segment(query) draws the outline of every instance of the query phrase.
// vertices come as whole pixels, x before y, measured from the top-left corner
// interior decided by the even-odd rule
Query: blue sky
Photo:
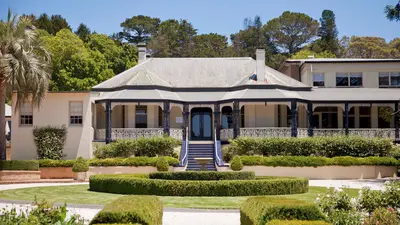
[[[186,0],[72,0],[0,0],[0,19],[6,19],[7,8],[11,7],[14,12],[20,14],[28,14],[33,13],[38,15],[44,12],[48,14],[60,14],[65,17],[74,30],[82,22],[97,32],[109,34],[120,31],[120,23],[128,17],[141,14],[159,18],[163,20],[171,18],[178,19],[182,18],[190,21],[199,33],[217,33],[228,36],[243,28],[243,18],[252,17],[259,15],[264,23],[271,19],[280,15],[284,11],[303,12],[316,19],[320,18],[321,12],[325,9],[333,10],[336,15],[338,28],[340,36],[346,35],[369,36],[378,36],[383,37],[388,41],[399,36],[400,22],[391,22],[386,19],[383,12],[385,4],[395,4],[398,0],[253,0],[200,0],[194,1]]]

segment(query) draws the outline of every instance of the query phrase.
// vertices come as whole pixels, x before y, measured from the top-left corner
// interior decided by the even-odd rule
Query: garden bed
[[[41,172],[40,171],[36,171],[18,170],[1,170],[0,173],[0,181],[23,181],[40,180],[41,176]]]

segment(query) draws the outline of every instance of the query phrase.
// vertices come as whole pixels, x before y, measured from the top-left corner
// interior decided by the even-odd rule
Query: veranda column
[[[239,102],[234,102],[233,105],[233,137],[236,138],[239,136],[240,136],[240,111]]]
[[[221,104],[218,103],[214,104],[214,129],[216,133],[215,136],[216,134],[216,139],[219,140],[220,140],[220,134],[221,120],[220,113],[221,115],[220,109],[220,105]]]
[[[297,102],[296,100],[292,100],[291,103],[291,109],[292,119],[291,136],[293,137],[297,137],[297,126],[298,128],[297,123]]]
[[[183,118],[183,125],[182,140],[186,140],[186,133],[188,128],[189,120],[189,104],[184,104],[183,106],[183,110],[182,114]]]
[[[108,101],[106,103],[106,140],[105,140],[107,145],[108,144],[111,142],[111,114],[112,112],[111,107],[111,103],[112,102]]]
[[[394,114],[394,118],[395,134],[395,141],[398,141],[399,137],[399,112],[398,114],[399,108],[399,104],[397,101],[395,104]]]
[[[349,133],[349,105],[347,101],[345,104],[345,134],[348,135]]]
[[[310,102],[308,102],[307,105],[308,121],[308,136],[311,137],[313,136],[313,104]]]
[[[165,101],[163,105],[164,118],[163,123],[164,134],[168,136],[170,136],[170,103],[169,101]]]

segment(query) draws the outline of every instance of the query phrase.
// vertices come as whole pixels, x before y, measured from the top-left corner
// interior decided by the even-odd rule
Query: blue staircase
[[[212,158],[212,160],[208,163],[206,165],[207,170],[214,171],[216,171],[214,155],[214,143],[204,143],[198,142],[200,143],[191,142],[188,146],[188,162],[186,170],[191,171],[198,171],[201,169],[201,165],[193,158]]]

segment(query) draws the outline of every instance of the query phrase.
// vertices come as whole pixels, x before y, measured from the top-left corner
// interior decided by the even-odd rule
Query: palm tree
[[[50,65],[50,56],[41,43],[37,35],[31,20],[27,17],[19,17],[13,14],[9,8],[8,13],[7,21],[0,21],[0,160],[6,160],[6,154],[5,119],[5,102],[6,96],[10,97],[14,91],[16,98],[16,103],[14,112],[18,109],[21,103],[25,101],[31,101],[33,105],[39,107],[41,100],[45,97],[51,76]]]
[[[391,5],[388,5],[386,6],[384,11],[386,15],[387,19],[391,20],[389,21],[397,20],[395,21],[400,21],[400,0],[395,6]]]

